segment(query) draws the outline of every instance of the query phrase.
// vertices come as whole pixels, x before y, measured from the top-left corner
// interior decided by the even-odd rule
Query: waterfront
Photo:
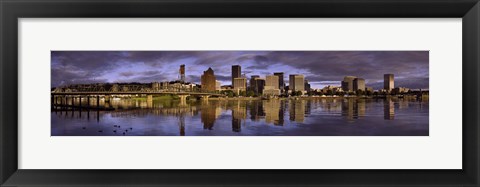
[[[107,103],[102,100],[99,104],[115,110],[104,111],[72,109],[66,110],[52,110],[51,115],[52,126],[51,131],[51,136],[177,136],[181,135],[190,136],[429,136],[429,112],[428,99],[419,100],[410,98],[399,98],[395,97],[381,98],[339,98],[278,99],[264,100],[196,100],[183,102],[175,99],[157,99],[149,100],[140,98],[116,98]]]

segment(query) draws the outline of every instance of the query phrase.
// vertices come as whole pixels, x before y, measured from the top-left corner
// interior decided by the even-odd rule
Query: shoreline
[[[415,95],[386,95],[388,96],[382,95],[384,96],[306,96],[300,97],[296,96],[286,97],[264,98],[265,97],[209,97],[208,100],[213,101],[222,101],[235,100],[244,101],[267,100],[300,100],[321,99],[376,99],[395,98],[393,99],[404,98],[411,99],[416,98],[425,99],[429,99],[429,95],[423,95],[419,97]],[[181,99],[179,97],[171,96],[162,96],[160,97],[153,97],[152,100],[170,100],[172,101]],[[142,96],[137,97],[130,97],[129,99],[141,101],[146,101],[148,97]],[[189,100],[203,100],[198,98],[190,98]]]
[[[293,99],[291,100],[311,99],[361,99],[373,99],[394,98],[416,98],[419,96],[413,95],[405,95],[403,96],[320,96],[314,97],[316,96],[296,97],[279,97],[267,99],[265,99],[261,97],[237,97],[223,98],[219,97],[215,98],[210,98],[207,100],[288,100]],[[428,95],[424,95],[419,98],[423,98],[428,99],[429,97]]]

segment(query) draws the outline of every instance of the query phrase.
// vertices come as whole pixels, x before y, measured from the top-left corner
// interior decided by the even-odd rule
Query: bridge
[[[158,92],[150,91],[120,91],[116,92],[102,91],[88,91],[86,92],[52,92],[51,95],[138,95],[136,94],[143,95],[164,95],[168,94],[173,95],[184,95],[205,96],[213,96],[224,97],[225,95],[217,93],[201,92],[185,92],[179,91],[181,92],[169,91]]]
[[[117,92],[109,91],[91,91],[69,92],[57,92],[53,91],[51,94],[51,99],[52,109],[56,106],[66,107],[73,108],[93,108],[90,105],[90,98],[96,99],[96,108],[99,109],[100,107],[100,96],[104,97],[106,102],[110,102],[110,98],[113,96],[126,95],[147,95],[147,102],[153,102],[153,95],[177,95],[180,99],[180,103],[186,103],[187,97],[192,96],[200,97],[203,100],[208,100],[208,98],[212,96],[217,97],[225,97],[225,95],[217,93],[199,92],[173,91],[162,91],[158,92],[152,91],[115,91]],[[81,106],[82,97],[86,97],[87,101],[87,106]],[[79,106],[74,106],[74,102],[75,98],[79,100]],[[72,98],[69,106],[67,97]]]
[[[102,96],[123,95],[145,95],[149,96],[158,95],[178,95],[179,97],[196,96],[207,97],[207,98],[211,96],[221,97],[225,97],[225,95],[217,93],[199,92],[185,92],[179,91],[181,92],[169,91],[158,92],[148,91],[120,91],[116,92],[102,91],[88,91],[86,92],[51,92],[52,97],[53,96],[82,96],[80,95],[87,96],[98,96],[102,95]]]

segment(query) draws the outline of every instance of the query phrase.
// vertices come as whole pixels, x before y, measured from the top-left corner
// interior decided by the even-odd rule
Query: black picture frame
[[[479,130],[478,126],[479,86],[480,5],[477,0],[296,0],[221,0],[145,0],[141,1],[129,0],[106,1],[80,0],[0,0],[1,57],[0,72],[0,185],[5,186],[99,186],[108,185],[137,186],[213,186],[217,185],[232,186],[401,186],[479,186]],[[210,18],[214,17],[243,18],[276,18],[325,17],[348,18],[462,18],[463,60],[462,64],[463,108],[463,124],[450,124],[463,126],[463,159],[463,169],[459,170],[284,170],[107,170],[32,170],[18,169],[18,60],[18,18],[56,18],[58,17],[77,18],[177,17],[195,17]]]

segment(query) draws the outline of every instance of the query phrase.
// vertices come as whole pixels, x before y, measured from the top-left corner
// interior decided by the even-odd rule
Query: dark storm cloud
[[[198,52],[188,51],[131,51],[125,53],[125,60],[131,62],[143,63],[147,65],[149,65],[153,67],[159,67],[166,64],[174,62],[181,59],[197,57],[198,56]]]
[[[154,70],[150,70],[152,71],[149,71],[141,72],[146,75],[157,75],[161,73],[160,71]]]
[[[226,82],[231,81],[231,77],[230,76],[218,75],[219,74],[215,75],[216,80],[220,81],[224,81]],[[191,82],[193,82],[200,83],[201,79],[200,80],[200,76],[194,75],[189,75],[187,80]]]
[[[125,56],[118,52],[100,51],[76,52],[78,51],[52,51],[51,53],[52,59],[52,63],[58,64],[53,68],[66,67],[76,68],[83,69],[88,69],[90,73],[97,72],[101,72],[117,64],[119,59],[123,59]]]
[[[149,75],[141,76],[135,79],[137,83],[138,82],[154,82],[160,80],[164,80],[166,77],[163,75],[157,74],[155,75]]]
[[[245,55],[242,55],[235,60],[240,63],[242,62],[249,61],[256,63],[254,64],[263,65],[268,65],[269,61],[269,58],[265,56],[261,55],[256,55],[249,54]]]
[[[98,76],[113,68],[120,62],[117,60],[122,59],[122,54],[117,52],[113,52],[95,51],[91,52],[59,51],[52,51],[51,53],[52,69],[51,67],[52,83],[51,81],[52,87],[65,84],[80,83],[91,83],[95,82],[106,81],[106,79],[97,79]]]
[[[226,76],[222,75],[215,75],[216,79],[220,81],[231,81],[231,76],[230,75]]]
[[[238,53],[229,51],[214,51],[210,52],[206,52],[197,54],[197,59],[194,64],[200,65],[213,66],[223,64],[227,62],[235,61],[238,57]]]
[[[411,78],[405,78],[395,79],[395,87],[403,87],[420,89],[423,88],[427,88],[429,87],[424,85],[429,83],[429,78],[413,77]],[[379,82],[377,82],[369,84],[369,86],[373,87],[375,89],[382,89],[383,87],[383,81]]]
[[[428,88],[428,62],[429,56],[428,51],[354,51],[322,52],[311,51],[303,52],[295,52],[289,51],[287,52],[272,52],[266,55],[271,61],[278,62],[282,64],[287,64],[297,69],[303,69],[311,74],[306,78],[310,81],[327,81],[336,80],[341,81],[344,76],[350,75],[365,78],[368,84],[383,81],[383,74],[391,73],[398,77],[406,77],[414,79],[416,81],[396,81],[398,86],[402,86],[421,87]]]
[[[254,65],[246,67],[246,70],[266,70],[271,66],[268,64],[260,64],[258,65]]]
[[[187,64],[187,81],[199,83],[201,74],[210,67],[214,69],[217,80],[229,83],[231,79],[231,65],[238,64],[242,66],[242,72],[248,77],[255,74],[263,76],[277,72],[285,72],[285,79],[288,83],[288,74],[301,73],[311,82],[335,83],[339,84],[343,77],[348,75],[361,77],[366,79],[367,86],[372,86],[376,88],[382,88],[383,74],[390,73],[395,74],[395,86],[418,88],[428,88],[428,80],[429,74],[428,69],[429,58],[428,51],[53,51],[52,56],[52,86],[74,83],[108,82],[129,81],[144,82],[174,80],[178,78],[178,65]]]
[[[129,77],[135,75],[135,73],[131,71],[127,71],[129,72],[123,72],[119,73],[119,75],[125,77]]]
[[[55,85],[77,84],[81,84],[86,83],[84,84],[91,83],[105,82],[108,80],[104,79],[99,79],[91,78],[88,76],[84,76],[83,73],[79,74],[69,71],[65,71],[61,69],[56,68],[52,68],[51,72],[52,78],[51,76],[52,83],[52,87]]]
[[[160,67],[163,65],[171,63],[179,59],[189,57],[193,54],[180,52],[167,52],[145,51],[132,51],[128,52],[116,51],[51,51],[52,71],[52,87],[64,84],[68,82],[88,83],[108,80],[104,78],[102,79],[99,78],[116,70],[122,67],[130,70],[117,73],[119,80],[131,80],[123,78],[127,77],[128,78],[138,74],[140,72],[135,72],[136,66],[143,65],[154,67]],[[146,76],[137,77],[130,79],[143,82],[153,79],[150,77],[155,77],[154,75],[159,73],[159,71],[144,71],[140,73]],[[140,77],[145,77],[146,79],[142,81]],[[157,75],[156,77],[162,77]]]
[[[377,80],[383,78],[383,74],[392,73],[398,76],[410,76],[413,74],[422,73],[428,76],[428,52],[398,51],[370,51],[360,52],[354,51],[332,52],[272,52],[267,56],[275,61],[290,65],[296,68],[307,70],[314,75],[313,80],[321,81],[334,80],[340,80],[347,75],[359,76],[368,79],[373,79]]]
[[[189,81],[192,82],[200,82],[201,81],[200,76],[196,75],[189,75],[188,78]]]
[[[138,82],[142,83],[157,82],[159,80],[163,80],[167,78],[167,77],[163,76],[165,75],[158,74],[154,75],[145,75],[139,76],[123,79],[121,78],[113,82]]]

